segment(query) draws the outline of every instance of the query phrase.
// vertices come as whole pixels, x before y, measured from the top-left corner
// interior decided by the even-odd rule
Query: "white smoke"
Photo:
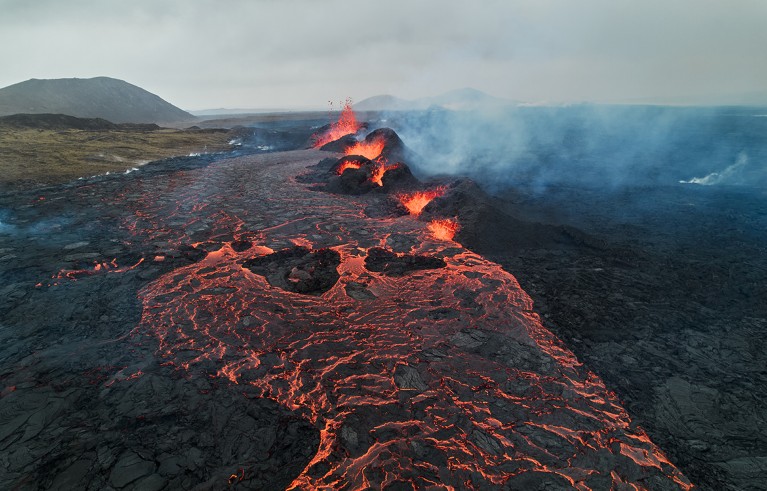
[[[743,151],[738,157],[737,161],[720,172],[713,172],[703,177],[694,177],[688,180],[681,180],[678,182],[685,184],[694,184],[710,186],[710,185],[725,184],[736,184],[741,181],[742,171],[748,163],[748,157]]]
[[[9,234],[14,233],[16,229],[13,225],[4,223],[1,219],[0,221],[0,234]]]

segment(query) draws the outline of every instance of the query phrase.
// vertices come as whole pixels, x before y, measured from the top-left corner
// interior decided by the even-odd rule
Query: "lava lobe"
[[[291,292],[309,295],[319,295],[331,289],[339,279],[337,268],[340,263],[340,254],[334,250],[328,249],[313,250],[300,246],[281,250],[271,254],[254,258],[244,261],[242,265],[254,273],[265,277],[270,285]]]
[[[375,247],[370,249],[365,260],[365,266],[368,270],[382,273],[389,276],[402,276],[409,272],[419,270],[445,268],[447,263],[441,258],[410,254],[398,254],[382,248]]]

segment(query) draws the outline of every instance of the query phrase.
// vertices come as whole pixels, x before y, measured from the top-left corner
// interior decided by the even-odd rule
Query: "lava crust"
[[[264,256],[253,258],[243,262],[243,266],[254,273],[264,276],[271,285],[282,289],[286,291],[310,295],[319,295],[329,290],[335,285],[339,278],[337,269],[340,263],[340,256],[338,252],[328,249],[322,249],[314,251],[302,246],[297,246]]]
[[[420,255],[410,254],[398,254],[382,248],[375,247],[368,250],[368,254],[365,260],[365,266],[368,270],[382,273],[389,276],[401,276],[413,271],[442,268],[446,267],[446,263],[444,259]]]

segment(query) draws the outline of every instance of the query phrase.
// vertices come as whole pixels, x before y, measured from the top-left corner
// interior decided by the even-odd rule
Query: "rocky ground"
[[[562,338],[585,363],[594,369],[619,395],[630,412],[695,483],[706,489],[767,489],[767,390],[767,359],[764,354],[767,325],[767,218],[764,192],[757,189],[687,186],[607,190],[553,187],[544,193],[528,194],[514,188],[498,194],[505,200],[497,205],[515,217],[556,225],[570,225],[589,233],[592,240],[582,244],[538,243],[533,248],[475,237],[467,245],[493,259],[515,275],[533,299],[545,325]]]
[[[403,489],[446,486],[481,489],[567,489],[578,486],[596,489],[685,489],[689,482],[635,422],[608,388],[541,324],[530,299],[513,276],[455,241],[433,237],[427,221],[408,216],[370,218],[364,211],[389,198],[381,192],[360,196],[329,194],[294,177],[329,154],[313,150],[237,157],[172,159],[134,173],[0,196],[0,319],[0,487],[19,489],[262,489],[332,487]],[[327,272],[337,262],[337,277]]]

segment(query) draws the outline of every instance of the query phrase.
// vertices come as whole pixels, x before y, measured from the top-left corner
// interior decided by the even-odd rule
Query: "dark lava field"
[[[691,129],[687,113],[672,149],[652,153],[654,164],[694,141],[695,168],[650,173],[656,181],[598,183],[568,178],[583,173],[532,172],[531,160],[554,167],[571,157],[581,165],[621,146],[574,145],[565,153],[550,150],[562,142],[546,141],[534,160],[531,146],[521,171],[501,180],[498,166],[483,167],[482,152],[462,170],[432,164],[449,153],[439,135],[414,136],[434,114],[413,119],[376,115],[358,139],[331,139],[312,149],[312,133],[336,131],[316,121],[279,123],[252,131],[251,141],[236,152],[166,159],[127,174],[94,177],[58,186],[0,193],[0,489],[654,489],[767,489],[767,371],[764,345],[767,326],[767,195],[752,184],[764,148],[754,135],[735,124],[725,165],[715,176],[697,160],[723,123],[709,115]],[[580,115],[569,126],[551,129],[579,142]],[[469,134],[481,148],[489,131]],[[677,182],[709,176],[705,184]]]

